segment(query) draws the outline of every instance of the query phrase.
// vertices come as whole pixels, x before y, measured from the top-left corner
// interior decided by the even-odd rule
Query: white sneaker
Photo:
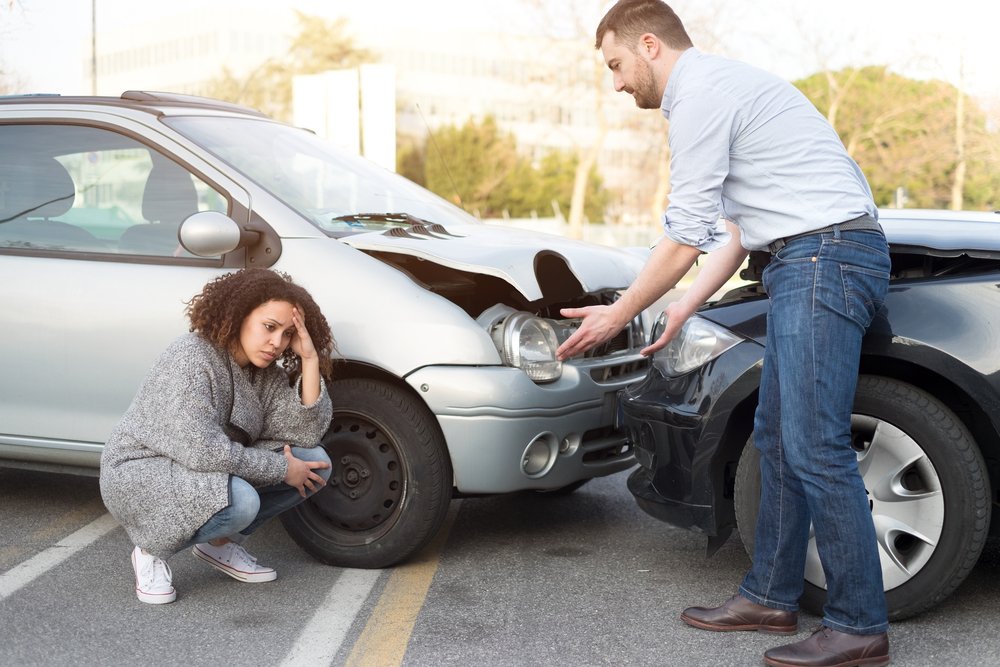
[[[257,565],[255,557],[249,554],[243,546],[234,542],[229,542],[221,546],[215,546],[209,543],[196,544],[192,549],[193,554],[222,572],[238,580],[251,583],[273,581],[277,576],[276,571],[272,568]]]
[[[164,604],[173,602],[176,598],[176,593],[172,585],[172,572],[164,561],[150,554],[144,553],[137,545],[132,552],[131,559],[136,581],[135,589],[137,597],[140,601],[150,604]]]

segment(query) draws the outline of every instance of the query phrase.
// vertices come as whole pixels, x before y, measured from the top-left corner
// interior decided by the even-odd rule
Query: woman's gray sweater
[[[227,351],[221,351],[201,335],[191,333],[174,340],[154,364],[127,411],[110,435],[101,456],[100,489],[106,507],[125,529],[134,544],[163,559],[173,554],[213,515],[229,504],[229,475],[236,475],[256,486],[282,483],[288,468],[282,452],[283,446],[315,447],[329,426],[333,406],[322,381],[320,398],[311,406],[302,406],[297,387],[290,387],[287,374],[278,366],[240,368]],[[247,447],[233,439],[238,432],[230,424],[249,435]]]

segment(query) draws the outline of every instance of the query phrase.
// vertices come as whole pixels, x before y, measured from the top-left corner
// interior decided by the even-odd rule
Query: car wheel
[[[296,543],[319,560],[342,567],[381,568],[401,562],[425,545],[436,533],[446,516],[452,492],[452,471],[444,440],[434,419],[424,405],[405,390],[381,381],[366,379],[344,379],[332,383],[333,421],[322,442],[332,461],[333,471],[328,485],[304,503],[281,515],[283,524]]]
[[[989,484],[985,464],[968,430],[948,408],[929,394],[909,384],[873,376],[860,377],[852,417],[852,435],[873,515],[890,620],[900,620],[927,610],[946,598],[968,575],[985,545],[991,510]],[[738,529],[747,552],[752,556],[760,493],[759,450],[750,443],[744,449],[737,470],[734,501]],[[805,572],[805,589],[800,602],[805,609],[820,615],[826,596],[824,576],[811,532]]]

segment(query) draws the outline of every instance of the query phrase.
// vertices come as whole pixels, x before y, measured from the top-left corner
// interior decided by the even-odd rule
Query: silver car
[[[323,442],[335,464],[330,486],[282,520],[296,542],[320,560],[346,567],[382,567],[404,560],[436,534],[454,494],[572,490],[587,480],[633,466],[633,450],[615,426],[617,390],[643,376],[648,364],[640,354],[648,328],[641,318],[588,357],[560,364],[553,351],[577,323],[560,318],[559,308],[612,302],[640,271],[643,260],[629,252],[482,223],[422,188],[362,159],[344,155],[308,131],[281,124],[247,109],[200,98],[133,91],[116,98],[25,96],[0,99],[0,340],[7,356],[0,391],[0,465],[95,473],[103,441],[126,409],[151,363],[172,339],[186,331],[185,302],[214,276],[251,265],[285,271],[312,293],[332,325],[341,358],[335,366],[333,422]]]

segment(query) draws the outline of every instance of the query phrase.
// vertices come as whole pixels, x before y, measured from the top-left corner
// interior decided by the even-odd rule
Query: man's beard
[[[641,109],[656,109],[660,108],[662,100],[662,95],[657,94],[656,86],[651,69],[647,62],[637,57],[637,62],[635,86],[633,88],[633,95],[637,107]]]

